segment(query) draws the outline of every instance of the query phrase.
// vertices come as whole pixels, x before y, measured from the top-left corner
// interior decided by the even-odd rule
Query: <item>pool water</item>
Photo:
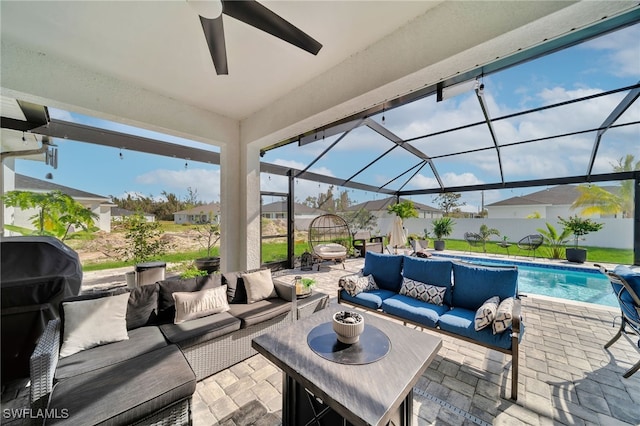
[[[534,267],[518,265],[519,275],[518,282],[519,292],[544,295],[577,301],[593,303],[615,307],[619,306],[609,281],[606,276],[598,271],[588,271],[552,268],[553,267]]]
[[[540,265],[524,262],[496,260],[459,256],[441,255],[437,256],[456,258],[475,263],[506,264],[518,266],[518,289],[520,293],[528,293],[560,298],[576,301],[592,303],[615,307],[619,306],[608,279],[605,275],[594,269],[575,268],[564,266]]]

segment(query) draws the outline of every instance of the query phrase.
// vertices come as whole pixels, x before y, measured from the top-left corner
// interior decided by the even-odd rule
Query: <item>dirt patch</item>
[[[109,233],[101,231],[94,234],[94,238],[88,241],[72,240],[65,241],[65,243],[75,250],[78,254],[82,263],[98,263],[113,260],[120,260],[119,252],[126,246],[126,241],[123,232],[114,231]],[[187,252],[200,250],[204,248],[199,241],[199,234],[193,229],[187,228],[178,232],[165,232],[162,238],[169,243],[170,248],[169,252],[174,253]],[[268,220],[262,222],[264,236],[286,235],[286,220]],[[306,241],[307,236],[307,232],[296,232],[295,241]],[[284,242],[285,238],[269,239],[268,242]]]

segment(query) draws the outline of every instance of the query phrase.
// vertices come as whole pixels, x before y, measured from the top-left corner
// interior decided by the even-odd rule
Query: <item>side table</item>
[[[508,258],[510,256],[509,251],[509,247],[512,245],[509,243],[504,242],[501,242],[497,243],[498,246],[503,248],[506,249],[507,255]]]
[[[297,320],[311,316],[312,314],[321,310],[327,307],[329,303],[329,295],[319,292],[313,292],[311,295],[305,298],[297,299]]]

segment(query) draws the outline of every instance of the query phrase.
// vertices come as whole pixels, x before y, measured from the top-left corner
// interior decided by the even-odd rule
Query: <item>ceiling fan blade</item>
[[[223,13],[270,34],[304,50],[314,55],[318,53],[322,47],[320,43],[307,34],[267,8],[254,0],[234,1],[223,0]]]
[[[226,50],[223,24],[222,19],[222,15],[214,19],[210,19],[200,16],[200,19],[205,36],[213,62],[218,75],[228,75],[228,68]]]

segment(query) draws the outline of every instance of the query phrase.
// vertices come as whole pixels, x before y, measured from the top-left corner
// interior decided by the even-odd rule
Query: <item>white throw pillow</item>
[[[443,305],[445,295],[447,288],[445,287],[440,287],[428,284],[415,280],[403,277],[403,282],[399,294],[411,297],[433,304],[440,306]]]
[[[360,293],[365,291],[369,291],[374,290],[379,288],[374,280],[373,275],[364,276],[361,272],[353,275],[346,276],[340,279],[339,285],[350,295],[354,297]]]
[[[129,292],[118,295],[102,297],[97,299],[81,300],[70,302],[63,302],[64,322],[63,342],[60,351],[60,357],[65,357],[93,347],[129,339],[126,324],[126,315],[129,297]]]
[[[174,323],[176,324],[226,311],[230,309],[227,299],[227,285],[218,287],[194,292],[175,292],[172,294],[175,304],[176,313]]]
[[[496,314],[500,301],[498,296],[494,296],[485,301],[481,307],[476,311],[475,320],[475,330],[479,331],[492,324]]]
[[[493,334],[502,333],[512,325],[512,314],[515,301],[513,297],[509,297],[501,302],[497,309],[495,318],[493,322]]]
[[[243,274],[242,275],[245,285],[247,296],[247,303],[249,304],[266,299],[273,298],[278,296],[273,283],[270,269],[265,269],[254,272]]]

